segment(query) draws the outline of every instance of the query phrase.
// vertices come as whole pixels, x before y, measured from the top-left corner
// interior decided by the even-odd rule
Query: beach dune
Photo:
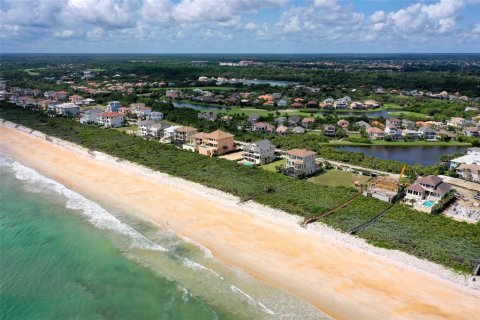
[[[162,227],[168,226],[180,236],[186,236],[208,248],[219,261],[242,269],[262,282],[284,290],[310,303],[335,319],[478,319],[480,312],[480,300],[474,291],[461,285],[393,260],[344,243],[327,235],[329,228],[305,231],[296,224],[296,218],[280,219],[275,211],[255,204],[244,205],[232,196],[189,182],[158,173],[96,153],[91,155],[85,150],[66,143],[62,146],[25,132],[9,127],[5,123],[0,125],[0,151],[23,164],[32,168],[97,202],[124,209]]]

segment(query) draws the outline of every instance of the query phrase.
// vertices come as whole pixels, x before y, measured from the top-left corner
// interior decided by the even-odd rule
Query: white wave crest
[[[80,211],[83,215],[87,216],[90,223],[100,229],[112,230],[130,238],[132,247],[149,250],[168,251],[168,250],[146,238],[129,225],[123,223],[96,203],[87,199],[86,198],[61,184],[40,174],[36,171],[30,168],[26,167],[15,161],[10,160],[4,156],[0,156],[0,166],[9,166],[14,170],[16,178],[20,180],[29,182],[29,186],[28,190],[32,192],[43,192],[46,190],[51,190],[66,197],[67,199],[66,208]]]
[[[275,314],[272,310],[268,309],[265,305],[260,302],[257,302],[256,300],[246,293],[239,288],[234,285],[230,285],[230,289],[234,292],[241,294],[247,298],[251,303],[259,305],[262,309],[265,312],[269,314],[273,315]]]
[[[196,270],[204,270],[208,271],[223,280],[224,278],[219,274],[213,270],[202,265],[198,263],[187,258],[182,257],[183,263],[186,267]]]
[[[184,236],[180,236],[180,238],[186,242],[191,244],[197,247],[203,252],[205,257],[208,258],[213,258],[213,254],[212,253],[208,248],[193,240],[189,238]]]

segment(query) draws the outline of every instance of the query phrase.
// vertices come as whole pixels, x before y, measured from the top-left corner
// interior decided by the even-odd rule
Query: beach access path
[[[92,152],[54,138],[47,140],[40,134],[22,132],[3,122],[0,126],[0,152],[54,180],[98,203],[124,209],[163,228],[170,228],[180,236],[186,236],[207,247],[220,262],[240,268],[264,283],[284,290],[310,303],[336,319],[477,319],[480,303],[478,291],[403,263],[395,259],[380,255],[366,249],[369,245],[359,248],[335,239],[338,233],[324,226],[318,229],[304,229],[298,226],[299,218],[252,203],[240,204],[235,197],[194,183],[160,173],[123,161],[118,161],[104,154]]]

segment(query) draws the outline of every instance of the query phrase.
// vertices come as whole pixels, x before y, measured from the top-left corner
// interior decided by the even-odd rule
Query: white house
[[[103,127],[108,128],[113,128],[120,127],[123,125],[124,119],[123,115],[117,112],[103,112],[98,115],[97,119],[97,123],[103,125]]]
[[[427,126],[423,126],[424,127],[420,127],[418,130],[420,137],[421,137],[427,141],[436,141],[437,139],[437,132],[434,130]]]
[[[450,169],[454,169],[458,167],[462,164],[476,164],[480,165],[480,148],[478,147],[471,147],[473,148],[468,148],[467,153],[465,156],[463,156],[450,160]]]
[[[103,111],[99,109],[91,109],[93,110],[89,110],[85,111],[80,119],[80,123],[85,124],[89,124],[96,123],[98,115],[102,113]]]
[[[152,125],[156,123],[156,121],[152,120],[147,120],[143,121],[139,121],[138,124],[138,135],[142,137],[148,136],[149,134],[149,130]]]
[[[155,111],[151,111],[150,113],[146,115],[147,120],[152,120],[159,121],[164,119],[164,116],[162,112]]]
[[[275,147],[270,141],[265,139],[254,143],[247,144],[243,149],[243,154],[244,160],[258,165],[267,163],[272,162],[275,158]]]
[[[75,117],[79,115],[80,111],[80,107],[76,105],[73,103],[63,103],[55,106],[56,110],[56,114],[59,115],[70,117]]]
[[[85,106],[90,106],[95,104],[95,100],[90,98],[89,98],[82,100],[82,105]]]

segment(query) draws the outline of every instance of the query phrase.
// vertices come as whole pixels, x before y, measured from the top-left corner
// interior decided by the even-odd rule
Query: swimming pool
[[[423,204],[423,206],[428,207],[433,207],[434,203],[435,205],[434,201],[424,201]]]

